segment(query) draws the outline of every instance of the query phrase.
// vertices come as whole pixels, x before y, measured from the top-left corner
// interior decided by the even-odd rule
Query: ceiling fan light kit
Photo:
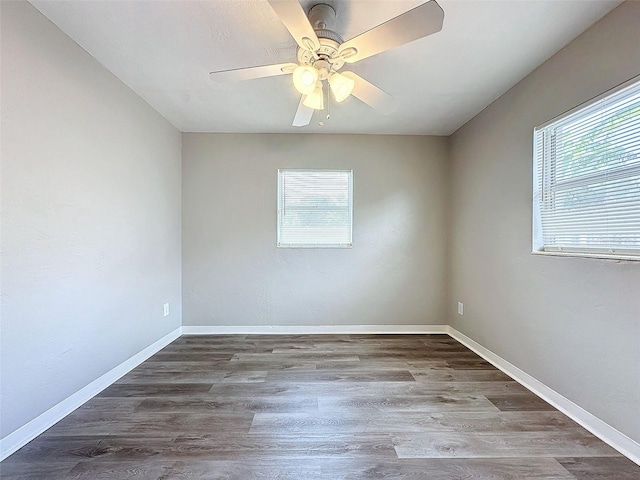
[[[316,110],[324,110],[324,95],[323,91],[322,82],[318,81],[316,84],[315,89],[308,95],[306,97],[303,102],[303,105]]]
[[[334,95],[335,100],[339,103],[343,101],[350,96],[353,91],[355,84],[354,80],[343,75],[335,71],[329,78],[329,84],[332,91]]]
[[[244,80],[293,73],[293,85],[302,96],[292,126],[304,126],[309,124],[314,110],[324,110],[323,82],[327,82],[336,102],[341,102],[352,95],[379,111],[388,111],[391,96],[351,71],[339,72],[345,63],[352,63],[438,32],[443,28],[444,12],[435,0],[431,0],[345,42],[335,30],[336,12],[330,5],[318,4],[311,8],[307,16],[298,0],[267,0],[298,45],[297,63],[245,68],[210,73],[210,78],[218,80]]]
[[[303,95],[308,95],[314,91],[319,76],[316,68],[308,65],[300,65],[295,70],[292,77],[295,88]]]

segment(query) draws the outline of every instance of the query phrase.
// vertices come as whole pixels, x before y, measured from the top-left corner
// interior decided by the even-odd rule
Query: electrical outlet
[[[166,317],[168,316],[170,312],[169,303],[165,303],[164,306],[164,317]]]
[[[464,315],[464,306],[462,302],[458,302],[458,304],[457,311],[460,316]]]

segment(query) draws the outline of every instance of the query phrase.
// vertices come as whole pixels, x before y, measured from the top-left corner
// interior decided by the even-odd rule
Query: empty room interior
[[[198,0],[170,1],[0,0],[1,197],[0,479],[303,479],[640,479],[640,0],[576,0]]]

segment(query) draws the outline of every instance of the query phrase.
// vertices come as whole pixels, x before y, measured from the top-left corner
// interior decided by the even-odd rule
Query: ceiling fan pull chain
[[[326,119],[329,120],[331,115],[330,110],[330,100],[331,96],[329,91],[330,89],[328,85],[327,86],[326,91],[327,99],[327,103],[326,101],[327,107],[327,112]]]

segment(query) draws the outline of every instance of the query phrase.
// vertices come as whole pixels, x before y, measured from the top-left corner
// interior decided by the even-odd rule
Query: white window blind
[[[534,251],[598,254],[623,258],[640,256],[640,80],[623,85],[534,130]]]
[[[352,171],[320,170],[278,170],[278,210],[277,243],[279,247],[352,247]]]

